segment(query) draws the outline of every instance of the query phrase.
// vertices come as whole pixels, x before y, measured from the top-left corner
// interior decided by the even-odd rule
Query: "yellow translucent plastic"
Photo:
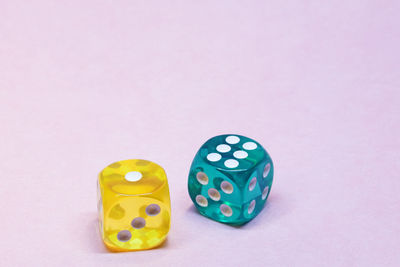
[[[111,251],[122,251],[141,250],[153,248],[158,246],[166,239],[170,226],[170,216],[171,212],[169,191],[167,179],[165,172],[162,167],[150,161],[144,160],[124,160],[112,164],[108,166],[99,174],[98,183],[98,207],[100,232],[104,243]]]

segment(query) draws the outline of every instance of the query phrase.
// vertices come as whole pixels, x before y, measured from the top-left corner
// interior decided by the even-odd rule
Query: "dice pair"
[[[249,138],[238,135],[220,135],[210,139],[200,148],[195,157],[190,168],[188,183],[189,194],[199,213],[216,221],[233,225],[241,225],[251,220],[260,213],[268,197],[271,188],[273,177],[273,166],[270,156],[260,144]],[[165,239],[169,231],[171,210],[168,184],[165,172],[160,166],[152,162],[144,160],[126,160],[111,164],[100,173],[98,181],[98,202],[99,224],[103,241],[108,248],[113,251],[124,251],[150,249],[160,245]]]

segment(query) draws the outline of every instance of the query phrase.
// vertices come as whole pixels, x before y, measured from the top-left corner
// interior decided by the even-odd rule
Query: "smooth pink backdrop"
[[[1,0],[0,5],[0,157],[1,174],[0,197],[0,266],[342,266],[400,266],[400,1],[161,1],[107,0],[35,1]],[[210,137],[222,133],[238,133],[254,138],[265,146],[274,160],[276,173],[271,195],[264,211],[250,223],[239,229],[214,222],[197,214],[187,194],[187,175],[192,158],[200,145]],[[96,177],[101,168],[115,161],[130,158],[150,159],[163,166],[168,174],[172,201],[172,225],[167,244],[156,250],[131,253],[107,253],[96,231]]]

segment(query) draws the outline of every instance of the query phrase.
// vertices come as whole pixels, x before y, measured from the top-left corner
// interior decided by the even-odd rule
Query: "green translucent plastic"
[[[242,136],[233,134],[216,136],[210,139],[199,149],[192,163],[189,174],[188,185],[189,194],[199,212],[203,215],[219,222],[235,225],[241,225],[251,220],[259,214],[263,208],[270,192],[273,179],[273,172],[274,172],[272,160],[264,148],[257,142],[249,138]]]

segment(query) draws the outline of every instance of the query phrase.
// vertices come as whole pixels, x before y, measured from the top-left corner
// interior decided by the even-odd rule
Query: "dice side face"
[[[235,225],[241,225],[253,219],[262,209],[268,196],[271,187],[273,174],[273,165],[270,157],[263,147],[255,141],[249,138],[238,135],[221,135],[209,139],[200,149],[197,153],[192,163],[189,174],[188,185],[189,194],[196,207],[201,214],[214,220],[225,223]],[[265,166],[269,166],[265,178],[263,176]]]
[[[128,160],[111,164],[102,171],[99,176],[100,205],[99,212],[99,225],[103,241],[108,248],[113,251],[124,251],[141,250],[153,248],[161,244],[166,238],[170,228],[170,201],[169,190],[166,176],[164,170],[159,166],[153,162],[141,160]]]
[[[199,157],[196,157],[192,164],[191,169],[189,174],[188,187],[189,194],[193,202],[200,213],[205,216],[220,222],[231,224],[235,224],[240,219],[242,196],[240,189],[234,181],[233,177],[218,170],[209,165]]]
[[[255,217],[261,212],[264,207],[270,192],[273,180],[273,164],[270,156],[266,153],[266,158],[262,161],[255,167],[251,170],[251,174],[247,180],[247,182],[243,190],[243,197],[244,209],[243,214],[247,222]]]

